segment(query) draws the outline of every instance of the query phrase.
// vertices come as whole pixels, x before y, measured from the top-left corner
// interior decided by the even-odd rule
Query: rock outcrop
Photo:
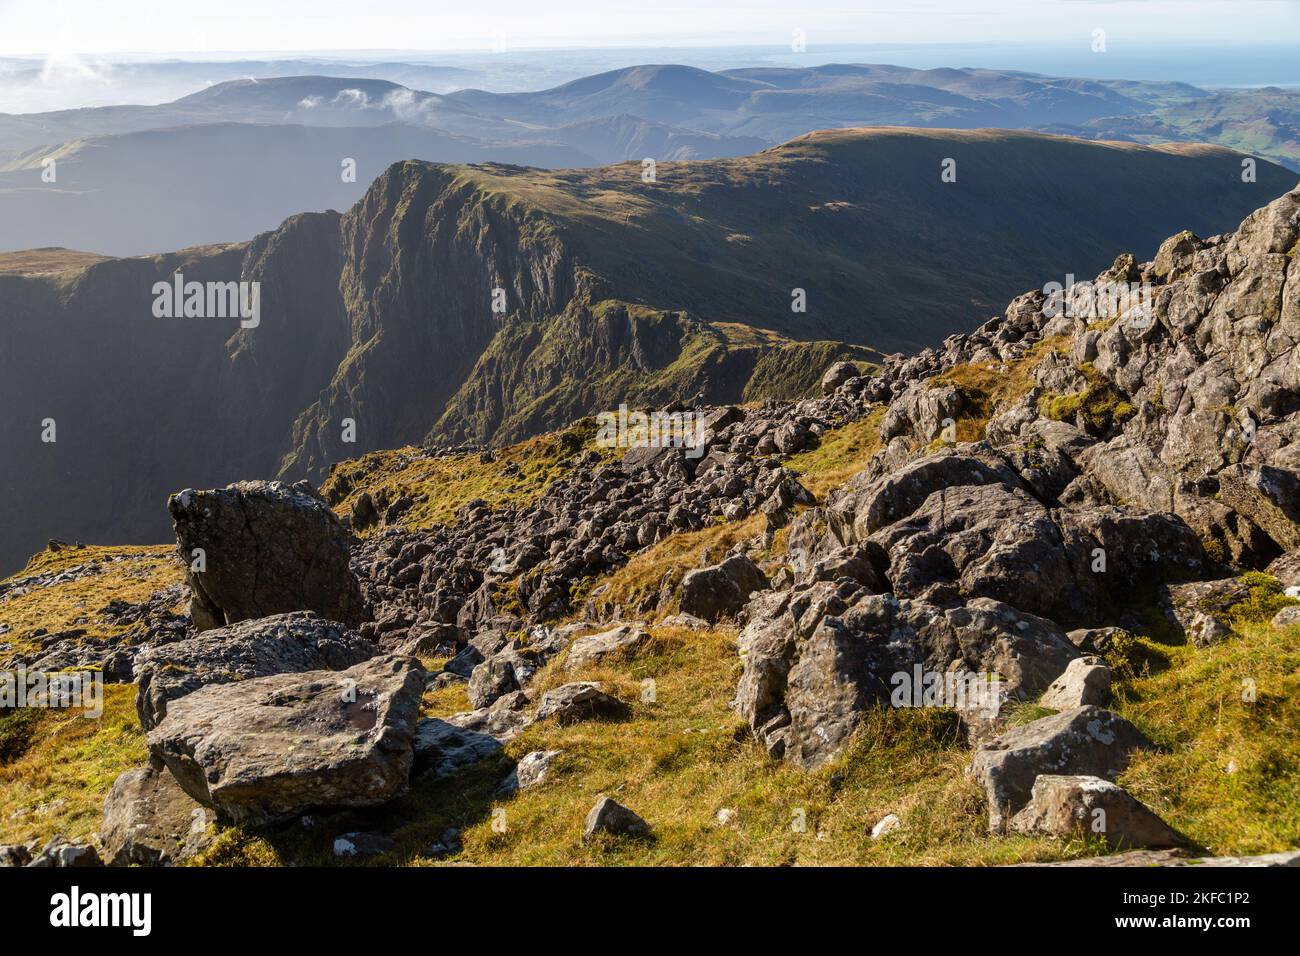
[[[180,788],[175,778],[160,765],[151,765],[120,774],[105,801],[100,837],[109,865],[174,865],[200,852],[209,844],[211,837],[208,826],[211,813]]]

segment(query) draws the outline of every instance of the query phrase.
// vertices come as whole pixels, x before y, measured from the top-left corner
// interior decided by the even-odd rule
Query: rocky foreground
[[[1004,316],[913,357],[894,356],[866,375],[847,362],[828,369],[819,398],[703,409],[694,447],[636,447],[617,457],[572,435],[568,474],[523,503],[465,502],[452,521],[419,528],[403,523],[419,495],[371,495],[357,471],[324,486],[255,482],[173,496],[169,503],[192,597],[188,616],[157,600],[123,609],[141,623],[94,650],[113,678],[137,683],[137,715],[148,736],[149,764],[119,778],[108,795],[99,846],[0,847],[0,859],[33,865],[176,863],[202,851],[216,825],[274,828],[344,808],[376,808],[376,828],[339,835],[334,853],[351,859],[394,852],[382,811],[422,777],[446,778],[495,758],[528,728],[626,720],[635,702],[589,674],[637,660],[663,626],[698,632],[734,626],[741,663],[731,705],[770,759],[805,774],[835,763],[894,699],[898,674],[982,676],[995,699],[938,702],[956,712],[992,834],[1091,839],[1096,849],[1177,849],[1133,860],[1159,863],[1197,854],[1199,847],[1115,781],[1138,755],[1158,747],[1136,724],[1109,709],[1119,656],[1157,615],[1168,642],[1208,650],[1233,636],[1237,609],[1267,593],[1273,626],[1300,636],[1300,188],[1251,215],[1236,233],[1203,239],[1186,232],[1168,239],[1148,264],[1124,255],[1094,284],[1016,298]],[[674,568],[628,601],[609,583],[640,554],[722,525],[751,529],[731,548],[700,567]],[[869,433],[879,449],[855,475],[818,497],[790,462],[853,427]],[[585,839],[653,840],[656,822],[603,795],[585,818]],[[497,786],[498,801],[544,783],[557,751],[526,753]],[[51,669],[94,663],[75,634],[10,661]],[[461,687],[471,709],[440,717],[423,715],[422,695]],[[449,829],[424,854],[433,859],[459,852],[460,834]],[[1095,291],[1127,289],[1098,314]],[[886,816],[871,836],[883,840],[902,823]],[[1300,730],[1293,700],[1279,719]],[[1296,865],[1295,852],[1260,863]]]

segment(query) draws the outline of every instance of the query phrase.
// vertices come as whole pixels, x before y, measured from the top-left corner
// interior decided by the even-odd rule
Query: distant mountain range
[[[144,254],[182,246],[236,240],[271,228],[296,211],[342,209],[359,199],[370,181],[392,162],[411,158],[442,162],[499,162],[548,168],[578,168],[647,157],[662,161],[743,156],[815,129],[874,126],[1041,129],[1087,138],[1144,143],[1211,141],[1300,168],[1298,92],[1267,90],[1212,94],[1186,84],[1073,79],[982,69],[917,70],[891,66],[853,65],[708,71],[685,66],[650,65],[605,72],[542,91],[504,94],[468,89],[437,94],[373,76],[279,76],[222,81],[163,105],[99,107],[32,114],[0,114],[0,251],[56,244],[114,256]],[[391,77],[433,76],[424,67],[393,65]],[[355,181],[344,181],[340,167],[345,158],[357,161]],[[54,183],[41,179],[50,158],[57,163]]]
[[[658,406],[679,399],[725,402],[801,394],[835,358],[867,362],[977,326],[1022,289],[1096,273],[1125,249],[1147,256],[1163,237],[1185,227],[1206,235],[1233,228],[1247,213],[1295,185],[1295,174],[1263,162],[1256,183],[1241,182],[1239,153],[1216,147],[1103,144],[1026,132],[882,129],[823,131],[742,158],[658,163],[649,177],[638,162],[555,172],[504,165],[455,166],[406,161],[387,168],[347,213],[302,213],[254,239],[140,258],[102,260],[48,249],[0,257],[0,481],[5,523],[0,572],[16,566],[48,538],[145,542],[165,536],[165,494],[255,475],[320,478],[335,460],[410,443],[506,442],[624,402]],[[191,282],[260,282],[260,325],[242,329],[237,319],[156,318],[154,287],[179,273]],[[192,210],[162,178],[154,194],[169,220]],[[57,441],[41,441],[45,419],[56,422]],[[342,441],[344,418],[356,424],[356,443]],[[348,129],[316,129],[294,135],[351,135]],[[956,182],[940,179],[948,159],[955,160]]]

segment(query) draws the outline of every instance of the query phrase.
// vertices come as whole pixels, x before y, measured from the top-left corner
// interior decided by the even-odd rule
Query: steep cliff
[[[50,537],[145,542],[167,533],[159,503],[169,491],[256,476],[321,479],[336,460],[413,443],[504,443],[624,402],[658,405],[681,399],[721,402],[806,395],[829,360],[880,361],[880,351],[912,349],[974,326],[1017,289],[1099,269],[1121,248],[1148,249],[1179,227],[1214,233],[1293,184],[1291,173],[1260,163],[1258,182],[1242,183],[1238,153],[1201,147],[1158,148],[1083,142],[1034,134],[895,129],[823,132],[741,159],[659,164],[652,176],[638,164],[560,171],[402,162],[388,169],[349,212],[299,215],[252,241],[135,259],[107,260],[60,274],[0,272],[0,440],[6,535],[0,547],[0,569],[13,567]],[[244,329],[237,318],[156,318],[153,285],[178,273],[191,282],[260,282],[260,318]],[[940,179],[945,159],[956,159],[957,181]],[[47,442],[46,419],[56,421],[57,441]]]

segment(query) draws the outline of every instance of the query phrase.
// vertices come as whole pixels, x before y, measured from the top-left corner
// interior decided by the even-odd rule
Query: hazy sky
[[[342,50],[486,50],[496,42],[508,48],[755,43],[789,44],[793,29],[803,29],[810,49],[818,43],[1011,43],[1034,41],[1056,44],[1086,43],[1095,28],[1106,30],[1108,44],[1197,43],[1276,43],[1300,38],[1300,0],[833,0],[635,0],[488,0],[479,4],[433,0],[0,0],[0,54],[58,54]]]

